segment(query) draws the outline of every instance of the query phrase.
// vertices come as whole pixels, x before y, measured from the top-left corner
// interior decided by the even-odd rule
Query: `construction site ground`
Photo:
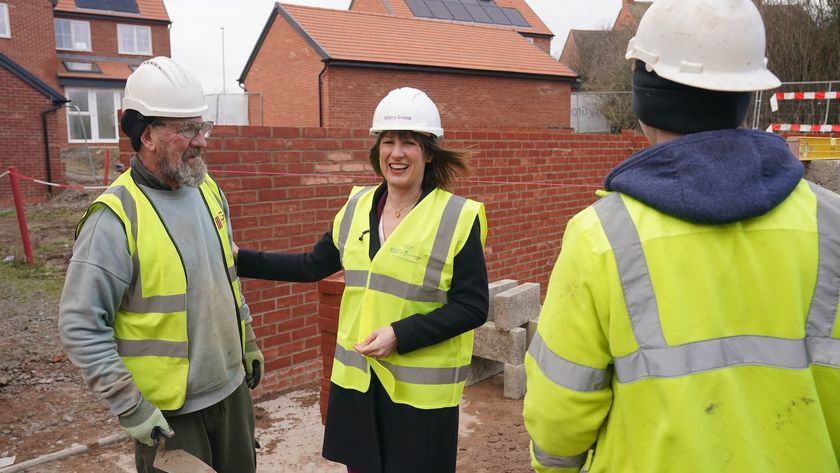
[[[25,207],[36,265],[25,265],[23,247],[14,208],[0,208],[0,303],[3,312],[0,318],[0,466],[0,473],[17,468],[23,462],[66,450],[76,445],[83,445],[85,451],[29,468],[27,472],[52,472],[117,473],[134,471],[131,441],[120,437],[121,430],[104,403],[86,388],[77,369],[63,352],[57,331],[58,305],[67,264],[71,255],[75,223],[98,191],[61,190],[47,203]],[[458,473],[529,473],[528,440],[521,417],[522,402],[502,398],[502,379],[500,375],[467,388],[462,401],[458,464]],[[318,385],[314,382],[288,392],[268,394],[256,400],[257,435],[262,447],[258,454],[258,471],[314,473],[347,471],[341,466],[324,460],[319,456],[323,432],[318,409]],[[113,442],[103,446],[96,443],[103,439]]]

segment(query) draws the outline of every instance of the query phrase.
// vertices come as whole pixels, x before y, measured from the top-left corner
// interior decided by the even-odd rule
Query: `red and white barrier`
[[[773,94],[770,98],[771,111],[778,111],[778,101],[783,100],[815,100],[840,99],[840,92],[835,91],[829,92],[820,91],[818,92],[781,92]]]
[[[814,124],[810,125],[806,124],[771,124],[766,131],[769,132],[806,132],[829,133],[840,133],[840,125],[826,125]]]

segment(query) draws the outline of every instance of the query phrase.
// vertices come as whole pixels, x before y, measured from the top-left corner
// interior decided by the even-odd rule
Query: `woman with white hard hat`
[[[370,132],[376,139],[369,156],[373,170],[384,179],[380,185],[354,188],[345,206],[337,213],[332,227],[308,254],[266,253],[243,249],[238,251],[238,275],[247,277],[298,282],[317,281],[343,269],[345,285],[340,311],[323,450],[324,458],[346,464],[350,473],[443,473],[455,471],[458,429],[458,406],[472,354],[473,330],[487,321],[488,285],[483,249],[487,229],[483,204],[447,192],[457,177],[469,174],[468,152],[446,149],[440,144],[443,136],[438,109],[423,91],[407,87],[393,90],[376,107]]]

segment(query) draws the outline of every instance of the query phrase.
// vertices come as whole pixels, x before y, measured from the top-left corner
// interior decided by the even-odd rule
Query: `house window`
[[[139,26],[135,25],[117,24],[118,40],[118,49],[120,54],[152,55],[151,36],[151,29],[147,26]]]
[[[70,143],[93,142],[118,142],[117,112],[122,96],[122,91],[118,89],[101,89],[67,88],[65,92],[66,96],[70,101],[67,108],[68,134]]]
[[[5,38],[11,38],[10,29],[10,25],[8,11],[8,7],[7,3],[0,3],[0,37]]]
[[[91,62],[75,61],[63,61],[65,69],[69,72],[78,72],[97,73],[101,73],[101,69],[96,64]]]
[[[90,27],[88,22],[62,19],[55,19],[55,29],[56,49],[82,51],[91,51]]]

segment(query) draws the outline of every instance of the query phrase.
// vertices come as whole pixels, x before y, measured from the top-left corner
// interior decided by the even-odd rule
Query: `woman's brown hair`
[[[468,161],[473,155],[472,151],[463,149],[459,150],[448,149],[441,146],[441,141],[436,139],[432,136],[408,130],[397,130],[380,132],[374,145],[370,150],[369,160],[374,170],[379,176],[383,176],[379,163],[380,142],[385,135],[389,133],[396,134],[401,140],[414,139],[419,143],[425,156],[431,157],[431,161],[426,164],[422,184],[423,188],[437,187],[450,191],[455,179],[461,177],[467,177],[471,175],[472,171]]]

